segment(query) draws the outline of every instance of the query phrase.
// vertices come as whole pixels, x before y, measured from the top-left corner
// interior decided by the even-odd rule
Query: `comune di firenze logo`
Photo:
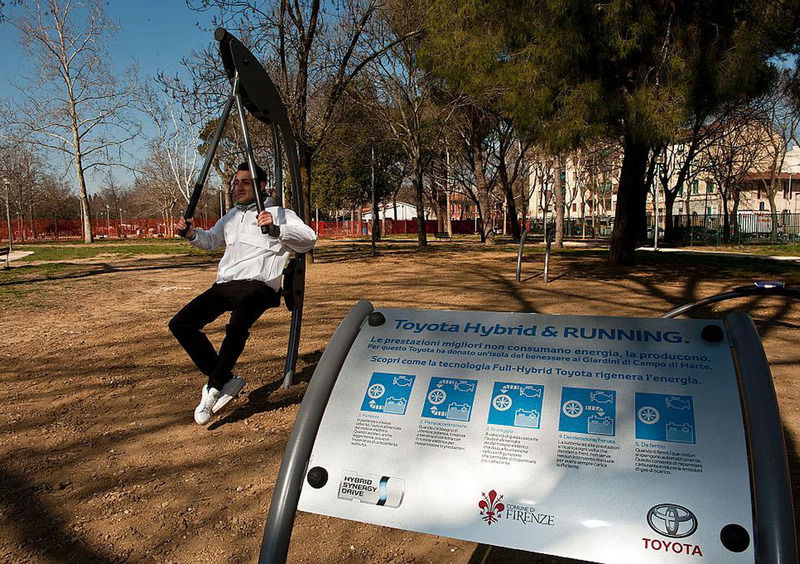
[[[499,521],[506,506],[500,501],[503,499],[503,495],[498,495],[496,491],[493,489],[488,492],[488,494],[482,492],[482,498],[478,504],[480,511],[481,518],[489,525]]]
[[[499,521],[503,517],[508,521],[513,521],[520,522],[525,525],[532,524],[551,526],[555,526],[555,515],[537,512],[535,507],[529,505],[505,503],[502,502],[504,496],[497,493],[493,488],[488,493],[482,493],[482,498],[478,503],[481,519],[485,521],[488,526]]]

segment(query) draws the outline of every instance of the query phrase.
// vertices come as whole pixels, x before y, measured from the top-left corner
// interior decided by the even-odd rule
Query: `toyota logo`
[[[697,519],[693,513],[688,509],[679,505],[673,504],[660,504],[651,508],[647,514],[647,520],[650,527],[658,533],[664,536],[672,538],[682,538],[692,535],[697,529]]]

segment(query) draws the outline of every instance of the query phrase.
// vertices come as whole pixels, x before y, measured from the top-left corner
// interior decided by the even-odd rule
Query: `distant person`
[[[279,305],[281,277],[291,251],[303,253],[311,250],[316,242],[316,233],[291,210],[271,205],[264,195],[265,209],[257,214],[253,181],[247,162],[238,166],[232,185],[237,203],[209,230],[195,228],[192,220],[179,219],[176,230],[186,229],[185,235],[191,244],[202,249],[213,251],[225,246],[225,252],[219,264],[215,283],[181,309],[169,323],[169,328],[196,366],[208,379],[202,390],[200,402],[194,412],[195,422],[203,426],[240,393],[246,381],[232,372],[249,336],[249,329],[265,310]],[[231,314],[220,349],[216,351],[202,329],[228,310]],[[263,196],[266,183],[266,174],[256,165],[258,188]],[[261,226],[269,227],[269,235],[261,233]]]

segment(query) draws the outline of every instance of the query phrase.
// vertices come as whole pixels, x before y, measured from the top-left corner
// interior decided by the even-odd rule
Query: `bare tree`
[[[797,132],[800,125],[800,113],[797,108],[793,107],[790,100],[790,88],[791,84],[788,72],[784,72],[769,94],[763,98],[757,106],[758,110],[758,123],[763,130],[764,146],[763,157],[759,165],[767,169],[768,174],[761,179],[765,189],[771,212],[771,242],[777,242],[778,234],[778,228],[776,198],[780,188],[785,186],[785,181],[781,177],[786,155],[792,142],[797,143]]]
[[[286,104],[297,140],[304,196],[306,217],[310,217],[312,163],[338,117],[342,98],[353,80],[370,61],[393,45],[370,31],[369,24],[384,2],[377,0],[346,0],[331,3],[318,0],[272,0],[265,2],[253,0],[197,0],[194,4],[197,10],[216,10],[215,24],[225,26],[239,33],[255,54],[266,53],[266,66]],[[195,68],[193,86],[171,83],[185,93],[208,90],[208,71],[199,71],[196,60],[188,63]],[[223,76],[217,63],[215,70],[218,83]],[[421,33],[420,28],[409,31],[409,36]],[[395,43],[405,38],[396,38]]]
[[[755,165],[763,158],[763,150],[764,138],[763,131],[753,119],[752,108],[743,108],[720,125],[717,134],[701,156],[703,167],[708,173],[718,188],[723,207],[723,240],[728,244],[731,240],[731,222],[733,222],[733,229],[738,231],[737,214],[745,179],[753,170]]]
[[[453,105],[435,103],[434,90],[426,72],[418,65],[418,52],[420,41],[418,31],[425,21],[424,2],[390,3],[386,9],[381,9],[372,27],[373,33],[383,36],[390,45],[368,63],[369,74],[363,76],[371,82],[369,96],[359,96],[361,102],[375,118],[385,123],[394,139],[400,144],[408,161],[417,214],[418,246],[427,246],[427,236],[425,230],[425,174],[437,152],[432,149],[442,135],[442,130]]]
[[[135,136],[134,126],[125,120],[125,112],[131,103],[128,92],[108,67],[105,44],[115,29],[105,18],[101,2],[82,3],[76,0],[47,0],[43,3],[25,3],[21,5],[19,17],[9,17],[10,23],[19,31],[21,43],[33,61],[36,72],[19,91],[23,103],[4,117],[7,123],[23,127],[29,135],[27,141],[32,144],[62,153],[73,164],[84,220],[84,242],[92,242],[91,215],[86,179],[86,172],[95,167],[109,165],[114,151],[120,152],[123,144]]]
[[[176,100],[159,94],[150,84],[143,84],[138,88],[140,109],[155,127],[155,134],[151,141],[152,148],[159,150],[161,154],[159,161],[165,166],[164,172],[168,173],[169,182],[182,197],[184,203],[188,203],[197,171],[199,156],[196,135],[196,125]]]

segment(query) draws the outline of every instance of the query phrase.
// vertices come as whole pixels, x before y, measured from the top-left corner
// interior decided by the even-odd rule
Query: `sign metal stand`
[[[715,351],[710,358],[724,359],[726,355],[730,355],[725,364],[732,367],[734,376],[732,381],[739,390],[727,388],[722,395],[738,399],[743,417],[743,429],[731,431],[730,436],[741,436],[744,455],[732,460],[726,455],[721,459],[733,464],[738,477],[745,476],[743,493],[748,499],[737,499],[738,506],[751,503],[745,487],[749,481],[752,491],[752,504],[746,514],[752,513],[751,518],[739,512],[737,517],[723,514],[720,519],[731,519],[724,524],[718,519],[712,521],[721,525],[716,534],[709,535],[709,519],[703,521],[705,539],[717,538],[715,550],[737,558],[736,562],[749,561],[745,555],[750,554],[754,561],[761,563],[780,564],[796,562],[796,543],[788,466],[777,402],[767,361],[753,322],[747,314],[735,312],[726,316],[723,322],[681,321],[662,320],[657,327],[663,333],[670,332],[669,326],[686,327],[690,322],[692,327],[702,328],[700,341],[708,343],[703,350]],[[413,316],[416,311],[423,320],[442,319],[441,326],[448,320],[463,320],[467,312],[426,312],[419,310],[392,310],[376,311],[370,302],[360,301],[351,311],[336,330],[318,365],[305,396],[289,440],[276,484],[264,533],[259,563],[285,563],[288,552],[293,523],[300,499],[301,491],[307,488],[309,493],[319,491],[327,483],[329,488],[339,488],[338,511],[348,511],[343,507],[350,507],[356,515],[368,514],[376,504],[364,498],[375,495],[378,506],[385,504],[387,509],[380,508],[376,511],[398,511],[397,506],[413,501],[403,499],[403,485],[398,483],[393,477],[376,475],[375,480],[380,479],[380,492],[370,493],[368,474],[360,474],[354,478],[346,474],[340,475],[341,468],[328,466],[333,473],[329,475],[328,469],[317,461],[326,460],[325,456],[318,456],[313,464],[309,464],[316,449],[315,443],[323,430],[326,409],[334,406],[345,390],[352,396],[352,390],[344,388],[337,394],[337,381],[341,379],[341,386],[351,386],[353,364],[347,364],[351,357],[358,359],[361,353],[353,347],[356,341],[363,344],[366,338],[362,333],[366,330],[368,335],[386,334],[390,327],[400,328],[399,315],[403,317]],[[652,507],[647,517],[656,538],[651,540],[645,539],[645,547],[661,549],[680,545],[680,551],[699,550],[698,546],[680,542],[680,538],[687,535],[686,525],[680,524],[685,517],[682,506],[663,503]],[[446,387],[452,383],[445,378],[436,377],[431,379],[425,406],[423,417],[442,417],[443,425],[458,425],[470,419],[467,411],[466,419],[454,412],[448,415],[436,410],[427,403],[438,403],[438,398],[433,397],[436,381],[461,402],[465,403],[470,391],[475,392],[469,383],[477,381],[465,379],[451,390]],[[573,387],[563,388],[576,397],[561,395],[562,407],[565,411],[572,403],[587,405],[588,400],[579,394],[589,391]],[[671,478],[661,482],[662,491],[672,492],[678,501],[687,494],[682,483]],[[542,408],[539,398],[539,414],[527,415],[513,424],[531,427],[538,424],[538,418]],[[523,314],[504,314],[485,312],[485,319],[502,322],[505,316],[515,316],[512,322],[517,323]],[[722,467],[713,458],[727,447],[722,445],[715,455],[708,453],[709,463],[706,472],[719,472]],[[617,320],[624,325],[626,320],[619,318],[585,318],[589,324],[594,323],[601,327],[610,320]],[[396,392],[390,412],[385,402],[386,413],[399,413],[397,406],[406,399]],[[485,500],[487,511],[499,505],[499,500],[493,490]],[[686,397],[673,394],[674,410],[686,409]],[[636,387],[624,391],[630,399],[635,389],[638,403],[640,397],[647,399],[657,394],[640,392]],[[348,495],[359,496],[358,487],[363,484],[366,492],[360,503],[346,501]],[[630,320],[633,328],[647,328],[648,320]],[[596,426],[593,431],[589,422],[589,433],[595,433],[602,439],[607,432]],[[338,378],[345,364],[349,367],[347,380]],[[696,392],[697,397],[705,401],[716,392],[709,390],[704,398],[702,392]],[[667,435],[667,441],[694,442],[675,435],[671,438]],[[338,417],[331,416],[330,420],[344,421],[350,414],[338,413]],[[373,373],[373,380],[369,381],[368,395],[372,386],[383,387],[373,383],[376,377],[388,375]],[[548,323],[562,316],[539,316]],[[537,396],[536,386],[530,386],[530,399]],[[709,475],[705,480],[720,481],[719,476]],[[581,555],[561,552],[561,555],[575,558]],[[461,538],[485,542],[479,538],[471,538],[462,534]],[[671,525],[668,516],[672,515],[677,519]],[[507,409],[504,405],[495,404],[498,410]],[[454,483],[459,480],[457,476],[449,475]],[[345,483],[350,484],[351,490],[344,491]],[[604,561],[616,561],[607,554]],[[518,330],[521,334],[525,325],[520,323]],[[508,380],[496,374],[496,380]],[[534,471],[548,470],[534,466]],[[332,429],[327,429],[327,437],[331,436]],[[520,398],[510,392],[516,402]],[[493,532],[501,529],[480,529]],[[637,415],[644,417],[643,413],[640,408]],[[424,527],[409,529],[425,531]],[[401,523],[393,517],[391,523]],[[596,401],[607,401],[610,396]],[[354,520],[365,520],[353,515]],[[707,414],[694,416],[707,418]],[[660,531],[666,536],[657,537]],[[506,539],[504,546],[511,546]],[[535,403],[535,398],[527,401]],[[573,412],[568,415],[578,417]],[[650,441],[665,440],[655,438]],[[630,529],[627,524],[622,529]],[[405,370],[410,374],[414,370]],[[349,506],[341,504],[355,503]],[[494,423],[501,423],[497,418]],[[385,468],[388,473],[392,468]],[[717,401],[713,396],[711,402]],[[735,417],[729,421],[739,420]]]

